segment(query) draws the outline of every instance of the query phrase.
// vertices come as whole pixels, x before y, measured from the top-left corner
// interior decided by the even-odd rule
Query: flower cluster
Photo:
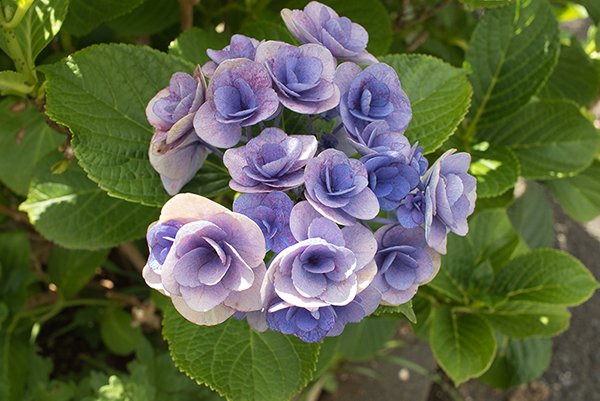
[[[169,194],[176,194],[194,176],[210,152],[220,157],[231,178],[229,187],[238,193],[230,210],[202,196],[184,193],[175,195],[164,206],[159,220],[149,227],[147,239],[151,254],[143,272],[147,284],[170,297],[176,309],[189,320],[200,325],[217,325],[230,317],[245,318],[257,330],[271,329],[312,343],[341,333],[347,323],[358,322],[375,311],[379,305],[399,305],[413,298],[419,286],[431,281],[439,269],[449,231],[463,236],[468,232],[467,217],[475,210],[476,180],[468,173],[470,155],[449,150],[430,166],[421,149],[404,136],[413,112],[395,69],[378,61],[366,51],[368,36],[363,28],[318,2],[311,2],[302,10],[282,10],[283,20],[301,46],[234,35],[226,48],[207,52],[211,60],[192,74],[174,73],[169,86],[158,93],[147,107],[148,120],[156,130],[150,149],[150,159]],[[281,123],[283,112],[307,123],[305,133],[295,124],[291,133]],[[315,134],[311,128],[316,119],[335,120],[330,132]]]

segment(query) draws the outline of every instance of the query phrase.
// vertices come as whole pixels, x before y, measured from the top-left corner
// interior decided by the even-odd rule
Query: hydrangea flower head
[[[468,231],[467,217],[474,212],[476,197],[476,179],[468,173],[471,158],[469,154],[464,152],[456,153],[454,148],[445,153],[434,163],[425,176],[424,200],[425,204],[425,233],[428,244],[442,254],[446,253],[447,234],[451,231],[458,235],[465,236]]]
[[[239,34],[234,34],[230,40],[230,44],[226,46],[221,50],[207,49],[206,53],[210,57],[211,61],[209,61],[202,66],[202,70],[204,74],[211,78],[219,64],[226,60],[238,58],[245,58],[251,60],[255,60],[256,49],[260,43],[258,40]]]
[[[287,27],[294,37],[302,44],[310,43],[321,44],[331,51],[334,57],[341,61],[353,61],[360,64],[370,64],[377,63],[377,59],[365,50],[368,43],[368,33],[361,25],[354,23],[346,17],[341,17],[331,8],[319,2],[312,1],[302,10],[296,10],[282,9],[281,15]]]
[[[303,114],[318,114],[334,108],[339,104],[340,96],[339,89],[333,82],[336,66],[336,61],[327,48],[317,44],[308,44],[298,47],[276,41],[269,41],[260,45],[256,54],[256,61],[264,64],[268,70],[275,84],[274,88],[278,93],[281,104],[292,111]]]
[[[271,118],[276,114],[279,108],[278,96],[271,86],[271,79],[266,68],[262,65],[247,59],[234,59],[223,61],[216,70],[209,84],[207,94],[207,100],[199,109],[195,115],[193,123],[197,134],[201,139],[210,145],[222,148],[228,148],[236,145],[240,141],[242,127],[247,127]]]
[[[259,192],[284,191],[300,186],[304,181],[304,168],[308,162],[314,155],[317,150],[317,139],[311,135],[288,135],[279,128],[265,128],[260,135],[252,139],[244,146],[226,150],[223,161],[232,178],[229,185],[233,189],[240,192]]]

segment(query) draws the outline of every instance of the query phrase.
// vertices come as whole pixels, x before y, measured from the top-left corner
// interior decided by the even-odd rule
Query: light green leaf
[[[167,86],[171,75],[177,71],[191,72],[193,65],[149,48],[115,44],[94,46],[78,52],[63,61],[43,68],[47,78],[47,114],[54,120],[69,127],[73,133],[73,149],[82,167],[91,179],[112,196],[159,207],[169,198],[163,187],[158,174],[149,163],[148,148],[153,131],[146,119],[145,110],[148,101],[161,89]]]
[[[505,389],[527,383],[540,377],[549,366],[552,354],[552,341],[548,338],[540,338],[535,337],[522,340],[503,338],[503,343],[499,348],[495,359],[492,365],[486,373],[480,377],[480,381],[488,385]]]
[[[552,207],[548,201],[542,187],[538,184],[532,181],[527,181],[526,191],[518,198],[514,202],[507,210],[510,219],[514,227],[530,248],[551,247],[554,241],[554,232],[553,225],[554,221]]]
[[[480,316],[452,312],[448,307],[435,310],[429,333],[429,341],[434,355],[439,364],[456,385],[460,384],[471,378],[479,376],[488,369],[493,360],[496,348],[496,341],[492,330],[488,323]]]
[[[125,14],[133,10],[145,0],[103,0],[99,1],[79,0],[70,0],[69,10],[64,25],[63,29],[69,33],[79,36],[85,35],[104,22],[109,21],[117,17]]]
[[[422,55],[390,55],[381,58],[381,61],[390,65],[397,71],[403,88],[410,100],[413,114],[412,120],[405,134],[411,142],[418,141],[423,148],[425,153],[429,153],[440,147],[454,132],[467,111],[469,107],[472,90],[469,84],[464,71],[433,57]]]
[[[63,297],[70,298],[83,288],[95,274],[96,270],[107,257],[109,250],[94,251],[74,250],[68,250],[54,245],[47,263],[49,276],[51,280],[58,288]]]
[[[559,51],[558,26],[547,0],[521,0],[512,5],[498,9],[490,10],[485,13],[474,32],[466,54],[466,63],[471,72],[470,79],[474,89],[471,128],[488,126],[513,113],[526,104],[543,84],[552,71],[557,60]]]
[[[110,351],[118,355],[127,355],[133,352],[143,337],[140,327],[133,327],[130,313],[118,308],[109,308],[105,310],[100,319],[101,338]]]
[[[573,101],[582,106],[588,106],[597,100],[600,89],[600,75],[596,69],[592,61],[583,48],[580,42],[576,37],[572,37],[569,47],[562,44],[558,63],[552,74],[545,85],[539,93],[539,97],[546,98],[565,98]]]
[[[600,215],[600,161],[595,160],[592,165],[578,175],[558,180],[552,180],[544,182],[546,186],[552,193],[566,212],[574,219],[580,222],[586,222]]]
[[[532,336],[554,336],[565,330],[569,324],[570,314],[564,306],[525,301],[508,301],[500,304],[488,311],[482,312],[493,327],[496,330],[507,336],[515,338],[524,338]]]
[[[596,0],[576,0],[574,1],[584,6],[587,10],[589,15],[596,23],[600,23],[600,3]]]
[[[562,100],[544,100],[531,103],[493,127],[481,133],[483,138],[497,144],[507,146],[513,150],[520,162],[522,175],[528,178],[544,180],[553,179],[576,174],[590,165],[600,142],[600,136],[590,121],[582,115],[577,106],[570,101]]]
[[[17,194],[25,196],[28,190],[30,181],[37,162],[64,142],[65,137],[57,133],[46,124],[42,114],[35,109],[32,105],[24,101],[16,102],[12,99],[5,99],[0,102],[0,181]]]
[[[283,401],[288,400],[311,380],[316,364],[320,345],[305,343],[293,336],[287,336],[271,331],[259,333],[251,329],[244,320],[229,319],[218,326],[199,326],[189,322],[179,315],[172,307],[165,311],[163,323],[163,334],[169,344],[170,353],[177,367],[195,380],[212,388],[230,400],[241,401]]]
[[[477,180],[477,198],[487,198],[499,196],[515,185],[520,173],[520,165],[514,153],[508,147],[491,145],[487,143],[476,145],[471,153],[472,161],[468,171],[475,176]]]
[[[0,47],[6,53],[17,63],[21,62],[33,69],[35,60],[39,54],[49,43],[59,31],[66,16],[69,0],[34,0],[33,4],[29,8],[18,26],[14,29],[14,33],[20,52],[13,47],[9,45],[10,39],[6,37],[7,33],[5,31],[0,37]]]
[[[487,8],[491,8],[504,6],[509,4],[514,0],[459,0],[464,4],[472,8],[480,7]]]
[[[28,214],[30,220],[43,236],[66,248],[95,250],[109,248],[125,241],[143,237],[149,224],[158,218],[158,209],[127,202],[109,196],[94,183],[88,179],[83,171],[73,162],[65,173],[53,174],[49,168],[60,158],[50,155],[40,163],[38,173],[34,176],[27,199],[19,208]]]
[[[108,26],[120,35],[126,35],[137,36],[154,34],[162,31],[178,23],[180,16],[179,2],[176,0],[145,0],[139,6],[129,13],[108,22]]]
[[[33,90],[34,86],[28,83],[27,78],[24,74],[13,71],[0,71],[0,95],[20,95],[29,94]]]
[[[273,40],[282,41],[288,43],[296,43],[295,41],[283,23],[277,23],[265,21],[257,21],[242,25],[240,29],[240,33],[259,40]]]
[[[526,301],[571,306],[578,305],[590,298],[599,285],[587,268],[571,255],[552,249],[537,249],[512,260],[497,272],[492,291],[514,301]]]
[[[392,306],[380,305],[374,313],[374,316],[383,316],[388,315],[401,314],[405,317],[412,323],[417,323],[417,319],[412,305],[412,300],[410,300],[403,304],[396,306]]]
[[[230,38],[224,33],[219,34],[212,30],[208,31],[195,27],[183,33],[169,45],[169,54],[182,58],[194,64],[202,65],[210,60],[206,52],[207,49],[213,49],[217,50],[222,48],[229,44]]]

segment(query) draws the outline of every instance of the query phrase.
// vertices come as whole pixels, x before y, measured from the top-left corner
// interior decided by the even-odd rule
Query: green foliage
[[[472,161],[469,170],[477,179],[477,192],[478,198],[487,198],[499,196],[514,186],[520,174],[520,164],[514,153],[510,148],[503,146],[496,146],[485,142],[474,147],[471,153]]]
[[[375,316],[382,316],[388,315],[401,314],[409,320],[410,322],[415,323],[417,322],[415,313],[413,309],[412,300],[406,303],[396,306],[380,305],[374,313]]]
[[[142,3],[130,12],[120,17],[114,19],[108,22],[108,26],[120,35],[130,35],[134,36],[141,35],[146,35],[158,33],[169,27],[179,23],[179,4],[177,0],[144,0]]]
[[[103,341],[112,352],[118,355],[127,355],[133,352],[142,337],[141,328],[132,326],[132,321],[131,314],[121,309],[115,308],[108,308],[102,315],[100,320],[101,336]]]
[[[195,27],[182,34],[169,45],[169,54],[179,57],[186,60],[191,63],[201,65],[210,60],[206,53],[206,49],[221,49],[229,43],[229,36],[217,33],[213,30],[207,31]]]
[[[88,33],[99,25],[131,11],[141,4],[145,0],[110,0],[90,2],[86,0],[70,0],[69,9],[64,25],[64,29],[69,33],[80,36]]]
[[[554,232],[553,225],[554,221],[552,207],[546,197],[545,193],[540,185],[530,181],[526,185],[526,191],[506,210],[514,227],[522,238],[530,248],[551,247],[554,241]]]
[[[453,133],[467,111],[469,106],[472,91],[463,70],[451,66],[440,60],[428,56],[418,55],[392,55],[383,57],[381,61],[387,63],[397,71],[403,87],[410,100],[413,114],[412,120],[405,134],[411,142],[418,141],[423,148],[425,153],[429,153],[440,147]]]
[[[158,217],[159,210],[157,209],[123,201],[109,196],[93,182],[89,180],[76,163],[71,163],[63,173],[54,173],[51,169],[60,158],[55,154],[51,154],[40,162],[31,184],[27,199],[19,208],[28,214],[30,220],[45,237],[66,248],[95,250],[107,248],[128,240],[144,237],[147,226]]]
[[[200,383],[207,385],[229,399],[243,401],[278,401],[287,400],[308,383],[314,372],[319,351],[319,344],[305,343],[293,336],[287,336],[271,331],[260,333],[254,331],[245,322],[231,319],[217,326],[197,326],[187,321],[172,308],[165,310],[163,325],[163,334],[169,344],[171,355],[177,367]]]
[[[101,264],[106,258],[108,254],[108,250],[93,251],[77,250],[69,250],[56,246],[52,248],[52,252],[47,262],[49,276],[51,280],[57,287],[61,295],[65,298],[71,298],[80,290],[81,290],[94,275]]]

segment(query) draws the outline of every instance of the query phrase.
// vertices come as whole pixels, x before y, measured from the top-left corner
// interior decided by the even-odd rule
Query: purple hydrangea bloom
[[[211,78],[219,64],[226,60],[238,58],[245,58],[251,60],[255,60],[256,49],[261,42],[255,39],[239,34],[234,34],[230,40],[230,44],[219,50],[207,49],[206,53],[212,59],[204,64],[202,68],[203,72],[210,78]]]
[[[305,6],[304,10],[296,10],[282,9],[281,15],[288,29],[299,42],[304,44],[308,43],[323,44],[338,60],[347,61],[353,61],[360,64],[370,64],[377,63],[377,59],[365,50],[368,43],[368,33],[361,25],[354,23],[346,17],[341,17],[331,8],[319,2],[312,1]]]
[[[424,178],[425,188],[424,192],[425,204],[425,235],[428,244],[442,254],[446,254],[447,233],[451,231],[458,235],[465,236],[468,231],[467,217],[474,212],[476,197],[476,179],[468,173],[471,157],[467,152],[454,153],[456,149],[451,149],[443,154],[432,166],[427,172]]]
[[[169,87],[162,90],[149,102],[146,109],[147,119],[156,130],[149,149],[149,155],[150,163],[160,175],[164,187],[170,195],[176,194],[196,173],[201,167],[207,156],[208,152],[194,132],[193,125],[194,114],[205,100],[206,84],[201,71],[198,67],[192,76],[182,72],[175,73],[171,78]]]
[[[231,211],[206,198],[191,194],[178,194],[167,202],[163,207],[158,224],[164,224],[169,221],[178,221],[181,225],[177,232],[159,273],[161,289],[166,295],[170,296],[175,307],[185,318],[199,325],[212,325],[220,323],[238,311],[245,312],[260,310],[262,306],[260,289],[266,271],[263,259],[266,252],[264,239],[259,226],[246,216]],[[159,242],[155,243],[149,243],[151,256],[157,244],[159,254],[164,253],[164,246]]]
[[[273,117],[279,109],[278,96],[271,86],[272,82],[267,70],[263,65],[247,59],[233,59],[223,61],[216,70],[207,90],[207,100],[198,110],[194,118],[193,124],[197,134],[202,140],[213,146],[224,148],[235,146],[240,140],[242,127],[250,126]]]
[[[409,100],[402,88],[396,71],[391,67],[383,63],[372,65],[361,71],[359,67],[351,63],[343,63],[337,69],[334,81],[340,89],[342,95],[339,108],[341,118],[347,131],[354,137],[358,137],[368,124],[375,121],[386,121],[391,131],[403,133],[406,129],[412,117],[412,112]]]
[[[439,270],[441,260],[440,255],[428,246],[425,240],[424,230],[420,227],[407,229],[398,224],[382,226],[375,234],[378,244],[378,250],[375,258],[378,268],[378,272],[372,285],[382,293],[382,302],[391,305],[397,305],[405,303],[415,295],[418,287],[432,280]]]
[[[410,148],[410,143],[403,133],[391,131],[386,121],[375,121],[370,123],[360,132],[347,132],[347,137],[354,148],[362,155],[366,155],[388,151],[405,152]]]
[[[342,306],[348,304],[371,283],[376,269],[373,259],[376,248],[376,242],[371,231],[362,225],[355,225],[341,229],[332,221],[322,216],[306,201],[297,204],[292,211],[290,225],[293,235],[299,242],[283,250],[271,262],[262,291],[263,300],[269,300],[276,296],[291,305],[314,310],[323,306]]]
[[[407,195],[397,210],[396,215],[399,223],[406,228],[412,228],[420,226],[424,224],[425,220],[424,214],[425,210],[425,206],[423,193],[420,191],[415,192],[417,193]]]
[[[369,187],[378,198],[381,209],[389,211],[397,208],[402,200],[420,183],[420,176],[419,172],[401,152],[388,151],[387,152],[371,154],[363,157],[361,160],[367,169],[369,181]]]
[[[379,204],[376,196],[368,186],[368,174],[364,165],[358,160],[348,158],[343,152],[333,149],[328,149],[309,161],[305,170],[305,196],[312,206],[323,215],[339,224],[346,225],[356,224],[355,218],[369,220],[377,216],[379,209]]]
[[[356,296],[349,304],[342,306],[335,306],[333,307],[337,317],[334,325],[327,334],[327,336],[336,336],[342,333],[347,323],[357,323],[361,321],[366,317],[375,312],[381,301],[382,294],[371,284]]]
[[[276,297],[272,302],[268,309],[266,316],[266,321],[269,328],[284,334],[291,334],[296,336],[306,342],[312,343],[321,341],[334,326],[337,318],[336,314],[332,306],[326,306],[310,310],[301,307],[297,307],[289,304]]]
[[[146,237],[149,249],[149,255],[148,260],[142,271],[142,275],[149,286],[162,291],[162,285],[160,276],[162,271],[162,267],[167,256],[170,251],[176,235],[179,229],[184,224],[179,221],[173,220],[169,220],[162,223],[158,222],[152,223],[148,228]]]
[[[226,150],[223,160],[232,178],[229,184],[232,189],[241,192],[256,192],[285,191],[301,185],[304,181],[304,167],[316,152],[318,143],[315,137],[311,135],[288,135],[283,131],[277,128],[265,128],[260,135],[252,139],[244,146]]]
[[[305,114],[318,114],[334,108],[339,104],[340,96],[339,89],[333,82],[336,66],[336,61],[329,51],[325,47],[315,44],[308,44],[298,47],[276,41],[269,41],[260,45],[256,54],[256,61],[264,64],[268,70],[275,84],[274,88],[278,93],[281,104],[294,112]]]
[[[271,250],[275,252],[280,252],[287,247],[297,242],[294,238],[289,227],[290,214],[294,205],[292,200],[283,192],[269,192],[271,193],[242,194],[235,199],[233,206],[233,211],[244,215],[252,219],[260,228],[265,238],[266,244],[266,251]]]

